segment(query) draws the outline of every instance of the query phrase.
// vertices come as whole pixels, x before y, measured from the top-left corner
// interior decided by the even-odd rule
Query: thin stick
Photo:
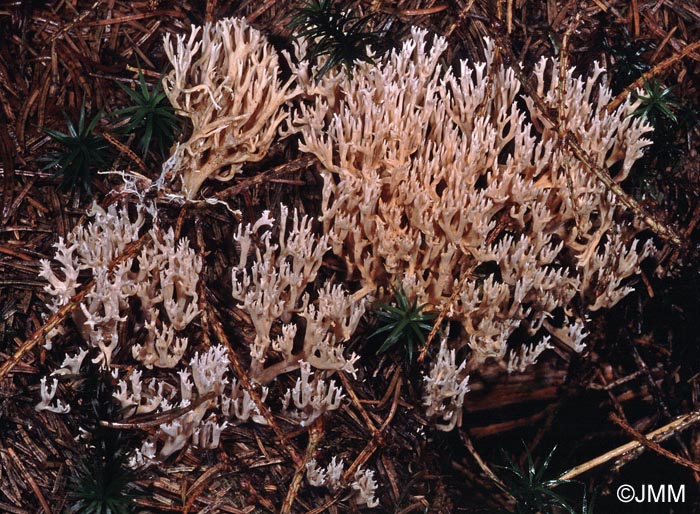
[[[242,386],[249,394],[261,414],[282,443],[281,447],[292,459],[295,465],[298,465],[302,460],[298,453],[289,443],[287,438],[273,418],[268,408],[261,400],[259,395],[251,383],[247,374],[241,365],[237,355],[233,349],[226,335],[222,325],[214,309],[207,308],[208,318],[216,336],[220,343],[229,350],[232,365]],[[209,307],[212,304],[207,302]]]
[[[261,184],[278,175],[299,171],[311,165],[316,159],[310,156],[305,156],[272,168],[266,171],[249,178],[240,181],[214,195],[217,200],[224,200],[232,198],[236,196],[243,191],[253,186]]]
[[[675,33],[679,26],[675,26],[669,31],[658,46],[655,51],[652,55],[649,61],[651,63],[655,62],[658,57],[663,49],[671,38]]]
[[[23,478],[27,480],[39,501],[46,514],[52,514],[52,511],[36,481],[26,469],[12,447],[7,449],[8,453],[12,458],[19,469]]]
[[[269,9],[275,4],[277,0],[268,0],[262,6],[250,15],[245,18],[250,24],[259,17]]]
[[[377,430],[371,419],[362,405],[345,373],[339,370],[338,375],[342,384],[352,403],[359,412],[369,430],[373,435]]]
[[[648,385],[650,392],[660,408],[662,413],[667,419],[671,417],[671,413],[664,400],[663,392],[653,378],[649,369],[646,363],[642,358],[634,344],[630,343],[630,349],[633,357],[638,367],[642,371]],[[687,446],[678,434],[674,434],[674,438],[680,447],[683,455],[686,459],[690,459],[690,453]],[[696,483],[700,483],[700,477],[697,471],[693,473]]]
[[[398,16],[422,16],[434,14],[444,11],[448,9],[448,5],[439,5],[428,8],[408,9],[404,9],[398,12]]]
[[[631,441],[608,452],[575,467],[569,470],[560,476],[558,480],[562,481],[571,479],[598,466],[627,453],[644,447],[639,441]],[[662,441],[700,421],[700,412],[693,412],[682,416],[671,422],[645,435],[646,439],[652,441]]]
[[[470,0],[461,11],[455,20],[448,28],[444,34],[444,38],[449,38],[453,31],[459,27],[467,16],[469,12],[475,1],[476,0]]]
[[[510,499],[515,500],[515,499],[509,492],[505,485],[495,474],[481,457],[474,447],[469,436],[465,432],[464,430],[460,429],[459,432],[460,438],[474,459],[482,470]]]
[[[682,466],[687,467],[696,472],[700,472],[700,465],[677,455],[665,449],[636,430],[614,413],[611,413],[610,418],[611,420],[642,445]],[[673,434],[677,437],[677,432]]]
[[[187,490],[185,493],[186,501],[181,514],[188,514],[199,497],[199,494],[203,492],[210,483],[210,480],[218,478],[217,474],[221,472],[226,468],[226,463],[220,462],[207,470],[199,477],[195,481]]]
[[[47,42],[47,44],[51,44],[78,24],[80,23],[96,10],[103,0],[97,0],[86,10],[84,11],[71,21],[58,30]]]
[[[161,412],[155,415],[148,415],[117,422],[104,420],[100,421],[100,425],[108,428],[121,430],[126,429],[144,429],[161,425],[167,423],[184,414],[195,409],[200,405],[210,400],[215,398],[215,391],[210,391],[185,407],[180,407]]]
[[[395,371],[393,375],[389,386],[386,391],[385,395],[380,399],[375,408],[377,410],[381,410],[384,406],[390,399],[392,395],[398,381],[401,375],[401,369],[397,366]]]
[[[105,132],[101,135],[122,154],[126,155],[129,159],[137,165],[141,172],[148,173],[148,169],[142,159],[137,155],[129,148],[113,136],[107,132]]]
[[[369,459],[382,441],[382,434],[392,420],[396,413],[399,401],[401,389],[401,380],[399,376],[394,393],[394,397],[391,409],[387,417],[382,424],[380,428],[376,431],[367,444],[343,475],[342,482],[347,484],[354,475],[355,471]],[[344,492],[341,490],[325,503],[307,512],[307,514],[320,514],[324,512],[334,504],[339,501]]]
[[[83,23],[81,23],[81,27],[103,26],[114,25],[131,22],[144,19],[156,17],[162,18],[167,16],[170,17],[183,18],[187,16],[184,12],[176,10],[158,10],[156,11],[139,13],[137,14],[127,15],[117,18],[101,19]]]
[[[640,87],[653,76],[659,74],[683,58],[694,52],[695,50],[700,49],[700,40],[687,45],[678,53],[673,55],[662,61],[643,74],[634,82],[626,88],[614,99],[610,102],[606,108],[608,113],[612,112],[616,108],[618,107],[631,92]]]
[[[279,514],[288,514],[291,512],[294,500],[296,497],[303,477],[306,470],[306,464],[311,460],[318,445],[322,439],[324,434],[323,423],[323,418],[319,417],[311,426],[309,432],[309,439],[303,459],[298,465],[289,488],[281,509]]]
[[[394,397],[390,411],[380,428],[374,433],[370,440],[343,475],[343,481],[347,483],[354,474],[356,470],[362,466],[373,454],[377,449],[379,445],[383,442],[383,433],[394,417],[396,413],[400,397],[401,387],[401,379],[399,378],[396,385],[394,393]]]

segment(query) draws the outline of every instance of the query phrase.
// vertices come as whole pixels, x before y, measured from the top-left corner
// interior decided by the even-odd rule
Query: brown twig
[[[614,413],[610,413],[610,419],[643,446],[667,458],[680,465],[688,468],[696,472],[700,472],[700,464],[695,463],[688,460],[665,449],[636,430]]]
[[[674,264],[681,255],[681,249],[677,248],[664,247],[661,251],[657,259],[659,263],[664,263],[663,273],[666,274],[673,269]],[[691,214],[690,214],[688,226],[683,231],[683,239],[688,241],[700,221],[700,201],[695,206]]]
[[[197,287],[198,295],[198,306],[201,314],[199,319],[202,330],[202,341],[207,348],[211,345],[208,316],[208,312],[206,306],[206,285],[203,278],[198,281]],[[198,249],[198,253],[203,262],[206,262],[206,258],[207,254],[202,225],[202,218],[198,214],[195,218],[195,226],[196,242]]]
[[[396,413],[398,407],[401,389],[401,379],[399,375],[394,394],[392,405],[389,413],[379,429],[373,435],[370,440],[343,475],[342,482],[347,484],[353,478],[356,471],[361,466],[371,457],[378,447],[382,439],[382,434],[392,420]],[[340,500],[344,493],[342,490],[337,493],[325,503],[307,512],[307,514],[320,514],[328,509],[333,505]]]
[[[616,109],[630,93],[640,87],[652,77],[661,73],[677,62],[700,48],[700,41],[696,41],[687,45],[679,52],[658,63],[652,68],[643,74],[634,82],[626,88],[609,103],[606,108],[608,113]]]
[[[613,459],[617,458],[634,451],[641,450],[645,448],[643,444],[636,440],[618,447],[573,468],[567,471],[558,478],[559,481],[569,480]],[[700,422],[700,412],[694,412],[681,416],[675,420],[643,436],[645,440],[655,442],[664,440],[670,437],[676,433],[680,432],[693,425]]]
[[[262,401],[258,393],[252,385],[247,374],[243,368],[225,333],[224,329],[214,309],[210,307],[212,302],[207,302],[207,310],[209,322],[217,338],[222,345],[228,349],[232,364],[238,378],[242,386],[249,394],[261,414],[282,443],[281,447],[292,459],[296,466],[303,460],[292,446],[272,416],[268,408]]]
[[[510,498],[514,499],[503,482],[499,479],[486,463],[481,457],[474,447],[469,436],[465,432],[463,429],[459,429],[459,435],[461,440],[474,459],[482,470],[496,485],[500,489]]]
[[[370,432],[374,434],[377,430],[372,420],[362,405],[345,373],[339,370],[338,375],[342,384],[352,403],[359,412]]]
[[[199,494],[204,491],[212,478],[215,478],[215,475],[226,468],[226,464],[221,462],[208,469],[187,489],[185,496],[187,499],[182,510],[182,514],[188,514],[191,510],[194,503],[197,499]]]
[[[14,191],[15,177],[14,154],[14,146],[10,138],[6,123],[0,123],[0,162],[3,166],[3,194],[0,198],[0,225],[5,224],[9,217],[6,213],[6,206],[10,201]]]
[[[324,434],[323,417],[319,417],[312,425],[309,430],[309,439],[303,459],[297,466],[281,509],[279,514],[290,514],[294,500],[296,497],[303,477],[306,471],[306,464],[311,460],[318,445],[323,438]]]
[[[384,469],[385,474],[388,480],[392,494],[395,504],[399,499],[401,497],[401,493],[397,481],[397,475],[396,470],[391,458],[385,454],[381,454],[379,461]]]
[[[181,208],[176,221],[175,230],[175,238],[177,241],[180,237],[182,231],[182,227],[188,210],[188,203],[184,203]]]
[[[131,161],[137,165],[141,172],[148,173],[148,169],[142,159],[137,155],[128,147],[122,143],[113,136],[107,132],[103,132],[102,135],[104,138],[122,154],[126,155]]]
[[[144,429],[162,425],[168,423],[186,413],[193,410],[199,406],[215,397],[215,391],[210,391],[190,404],[184,407],[175,408],[155,414],[148,415],[117,422],[101,420],[100,425],[108,428],[124,430],[135,429]]]
[[[671,38],[675,33],[679,26],[675,26],[670,30],[659,44],[649,60],[650,64],[651,63],[655,62],[658,57],[663,49]]]
[[[26,469],[12,447],[7,449],[8,453],[14,461],[23,477],[30,485],[43,509],[46,514],[52,514],[52,511],[36,481]]]
[[[38,177],[32,177],[22,189],[7,209],[3,216],[4,220],[9,220],[13,216],[15,212],[19,207],[22,201],[33,187],[38,179]]]
[[[343,481],[348,482],[358,468],[362,466],[371,457],[378,447],[383,441],[383,434],[386,429],[393,419],[396,413],[400,397],[402,381],[400,377],[396,384],[394,393],[394,397],[390,411],[386,418],[378,430],[376,430],[370,440],[350,466],[345,472],[343,476]]]
[[[97,9],[97,7],[101,4],[103,0],[97,0],[86,10],[84,11],[70,22],[65,25],[52,36],[46,43],[52,43],[65,34],[72,30],[75,26],[79,24],[93,12]]]
[[[551,415],[554,411],[551,405],[542,410],[531,415],[507,421],[491,423],[486,426],[478,426],[470,427],[469,432],[475,439],[479,439],[487,437],[491,437],[523,427],[531,427],[539,425],[541,421]]]
[[[397,14],[400,16],[423,16],[427,15],[436,14],[444,11],[448,9],[448,5],[439,5],[431,7],[427,8],[407,9],[400,10]]]
[[[388,403],[392,396],[401,375],[401,369],[397,366],[390,383],[383,397],[379,401],[376,405],[375,409],[378,410],[382,409],[386,403]]]
[[[475,2],[475,0],[470,0],[461,10],[459,14],[455,20],[448,28],[444,33],[444,37],[447,38],[458,28],[459,28],[464,21],[467,17],[470,10]]]
[[[657,384],[652,375],[646,363],[639,353],[635,345],[630,342],[629,344],[631,353],[636,363],[647,383],[649,390],[656,402],[661,412],[667,419],[671,417],[671,413],[666,404],[663,391]],[[687,446],[679,436],[675,433],[674,438],[680,447],[684,457],[689,460],[690,454]],[[700,483],[700,475],[696,472],[693,473],[696,483]]]
[[[105,26],[133,22],[139,20],[156,17],[166,17],[164,16],[179,18],[187,17],[185,13],[177,10],[157,10],[159,11],[148,12],[122,16],[123,17],[98,20],[90,22],[81,23],[81,26],[89,27],[90,26]]]
[[[279,0],[267,0],[261,7],[254,12],[245,18],[250,24],[259,17],[274,5]]]
[[[244,179],[238,182],[214,195],[214,199],[223,200],[231,199],[250,187],[264,183],[273,177],[287,173],[295,172],[310,166],[316,159],[310,156],[304,156],[299,158],[272,168],[249,178]]]

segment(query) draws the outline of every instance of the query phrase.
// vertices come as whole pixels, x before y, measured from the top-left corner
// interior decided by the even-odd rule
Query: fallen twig
[[[303,459],[297,466],[281,509],[279,514],[290,514],[294,500],[296,496],[306,469],[306,465],[313,457],[313,455],[324,434],[323,423],[323,418],[319,417],[312,425],[309,430],[309,439]]]
[[[469,436],[464,432],[466,431],[460,429],[459,434],[460,438],[467,449],[482,470],[497,486],[500,489],[511,499],[515,499],[509,492],[507,487],[505,485],[495,474],[481,457],[474,447]]]
[[[339,371],[338,374],[342,384],[352,403],[359,412],[369,430],[370,430],[373,435],[377,430],[374,424],[359,400],[346,375],[343,371]]]
[[[112,429],[144,429],[157,426],[168,423],[186,413],[193,410],[203,403],[207,402],[215,397],[214,390],[200,397],[195,401],[185,407],[181,407],[168,410],[153,415],[153,414],[121,421],[100,421],[100,425]]]
[[[682,466],[687,467],[696,472],[700,472],[700,464],[694,463],[667,450],[662,447],[657,443],[651,440],[636,430],[615,414],[611,413],[610,418],[611,420],[642,445]],[[673,435],[677,435],[677,432],[673,431]]]
[[[213,198],[220,200],[225,200],[233,198],[245,190],[256,185],[262,184],[272,178],[282,174],[298,171],[307,167],[315,162],[315,158],[310,156],[304,156],[299,158],[272,168],[249,178],[240,181],[214,195]]]
[[[354,473],[372,456],[382,441],[384,431],[389,425],[396,413],[399,401],[401,389],[401,380],[400,375],[396,382],[391,409],[389,413],[379,429],[376,430],[364,448],[343,475],[342,482],[347,484],[354,477]],[[307,514],[320,514],[328,509],[340,499],[346,491],[342,490],[337,493],[325,503],[307,512]]]
[[[575,467],[562,474],[557,480],[562,481],[569,480],[586,472],[604,463],[633,451],[642,450],[646,447],[638,441],[632,441],[607,452]],[[693,412],[682,416],[671,422],[643,436],[647,441],[656,442],[664,441],[676,433],[684,430],[700,421],[700,412]]]
[[[8,454],[9,454],[17,466],[22,476],[30,485],[45,513],[46,514],[52,514],[52,511],[49,505],[36,481],[26,469],[21,460],[17,455],[12,447],[7,448]]]
[[[678,61],[692,53],[696,50],[700,49],[700,40],[689,44],[678,53],[671,56],[657,64],[649,70],[641,75],[638,79],[626,88],[609,103],[606,107],[608,114],[619,106],[630,93],[639,88],[652,77],[664,71]]]
[[[281,447],[292,459],[295,465],[299,465],[302,459],[293,447],[289,443],[288,439],[282,431],[272,416],[268,408],[262,401],[258,393],[252,385],[247,374],[241,365],[237,355],[233,349],[226,335],[222,325],[214,309],[210,308],[211,303],[207,302],[207,312],[210,325],[212,327],[217,338],[222,345],[228,349],[232,364],[238,378],[242,386],[249,394],[261,414],[277,436],[282,444]]]

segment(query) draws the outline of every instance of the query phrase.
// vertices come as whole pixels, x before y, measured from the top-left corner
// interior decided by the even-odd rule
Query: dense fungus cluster
[[[399,48],[356,66],[352,74],[331,69],[315,82],[313,70],[324,64],[303,61],[303,41],[298,44],[296,60],[287,54],[293,77],[284,84],[279,77],[279,56],[262,34],[237,18],[192,28],[190,37],[165,38],[165,50],[174,68],[164,79],[164,88],[175,110],[192,121],[191,138],[175,147],[164,169],[186,198],[195,197],[206,179],[230,180],[246,162],[261,160],[273,142],[284,135],[297,134],[300,150],[317,157],[324,185],[318,231],[310,218],[282,207],[276,220],[269,211],[233,231],[238,254],[231,272],[233,300],[249,316],[256,334],[244,348],[246,372],[270,409],[269,388],[279,376],[299,373],[295,384],[275,399],[289,419],[305,427],[341,405],[344,390],[330,377],[340,371],[353,375],[362,362],[345,348],[364,314],[367,298],[384,297],[394,284],[446,316],[459,330],[444,337],[424,376],[423,408],[438,429],[450,430],[461,423],[469,373],[491,360],[510,372],[523,371],[556,342],[572,352],[584,350],[586,313],[613,306],[630,291],[626,281],[655,248],[636,239],[642,228],[631,222],[620,201],[575,158],[534,100],[524,93],[512,70],[499,63],[493,43],[486,40],[486,61],[445,69],[440,62],[448,42],[417,28]],[[57,275],[46,260],[41,272],[56,309],[70,301],[82,283],[80,273],[89,269],[95,284],[73,316],[86,348],[66,359],[57,374],[77,374],[86,355],[112,372],[118,386],[113,395],[125,417],[180,409],[184,412],[159,425],[132,458],[134,465],[167,458],[190,443],[199,448],[216,448],[227,425],[268,420],[232,368],[231,347],[192,348],[186,334],[201,311],[197,284],[204,264],[187,241],[158,226],[156,208],[138,205],[135,218],[125,209],[92,207],[92,222],[56,244]],[[623,181],[649,141],[643,137],[651,128],[640,119],[629,116],[638,105],[630,98],[610,113],[605,109],[611,97],[597,64],[589,77],[576,78],[572,69],[560,70],[557,60],[541,60],[535,68],[536,90],[546,107],[559,111],[561,126],[602,169],[616,166],[615,180]],[[324,255],[331,250],[344,260],[358,291],[351,295],[341,283],[315,284]],[[325,469],[310,461],[306,467],[309,483],[338,491],[343,464],[334,459]],[[357,470],[351,488],[356,505],[375,506],[373,472]],[[150,216],[150,239],[138,256],[108,270],[108,264],[140,237]],[[42,380],[40,408],[65,413],[70,407],[56,398],[57,382]],[[113,367],[114,356],[131,365]],[[175,373],[154,373],[154,369],[180,369]]]

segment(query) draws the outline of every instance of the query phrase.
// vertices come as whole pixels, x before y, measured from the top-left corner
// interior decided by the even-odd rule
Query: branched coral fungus
[[[178,335],[199,313],[196,284],[203,264],[184,238],[176,244],[173,231],[163,232],[155,222],[150,231],[150,244],[146,245],[136,259],[128,259],[110,271],[109,264],[120,255],[128,245],[138,239],[147,217],[146,207],[137,207],[135,220],[130,216],[127,207],[118,210],[114,204],[106,210],[94,204],[88,214],[93,220],[55,243],[59,273],[52,269],[50,261],[42,260],[40,276],[49,282],[45,289],[54,299],[49,308],[53,311],[66,304],[86,281],[80,275],[91,276],[95,283],[73,314],[73,320],[87,346],[73,356],[67,355],[54,375],[78,375],[83,361],[87,355],[104,368],[111,368],[116,351],[132,356],[146,367],[172,368],[179,363],[188,345],[187,337]],[[156,410],[163,399],[163,387],[152,382],[144,389],[140,384],[141,371],[135,370],[131,377],[131,393],[127,393],[126,382],[114,396],[120,400],[125,412],[144,413]],[[49,404],[56,392],[56,378],[51,387],[45,387],[45,378],[42,387],[42,401],[36,408],[67,412],[68,407],[59,402],[56,408]],[[46,347],[52,347],[50,338]],[[139,311],[139,316],[129,317]]]
[[[233,295],[242,309],[250,315],[255,327],[255,338],[251,348],[250,377],[265,385],[280,374],[298,369],[303,361],[320,370],[355,372],[354,364],[358,356],[344,357],[342,342],[348,339],[355,330],[364,311],[364,301],[356,301],[338,285],[327,284],[313,294],[318,298],[313,302],[306,289],[315,279],[324,254],[328,251],[327,236],[316,237],[312,229],[311,220],[306,216],[300,217],[295,210],[288,235],[288,209],[282,205],[277,235],[273,238],[272,225],[274,221],[267,210],[255,224],[239,225],[234,238],[240,249],[240,259],[232,274]],[[305,319],[302,347],[295,352],[294,340],[301,325],[293,320],[294,315]],[[260,238],[263,247],[256,250],[252,265],[247,267],[253,237],[264,228]],[[272,336],[273,324],[279,327],[279,335]]]
[[[44,288],[54,299],[50,308],[54,311],[69,301],[80,285],[79,275],[82,270],[89,270],[95,283],[78,310],[74,311],[73,320],[88,346],[99,350],[92,360],[110,368],[113,353],[120,343],[119,327],[126,321],[135,298],[139,299],[144,321],[145,337],[142,343],[136,344],[131,348],[134,357],[143,362],[149,368],[153,366],[172,368],[178,363],[187,345],[187,338],[175,336],[175,330],[183,330],[199,313],[196,285],[202,265],[201,260],[190,247],[186,238],[176,244],[172,230],[163,233],[155,224],[151,231],[151,244],[145,246],[134,263],[133,258],[123,262],[110,272],[107,267],[127,246],[138,238],[146,219],[144,206],[138,206],[136,219],[132,221],[126,208],[119,210],[114,205],[105,210],[94,203],[88,214],[92,217],[92,221],[56,243],[56,261],[60,264],[61,278],[52,270],[49,260],[43,260],[40,275],[50,283]]]
[[[164,167],[165,172],[179,178],[184,193],[191,199],[195,196],[206,178],[228,181],[239,171],[243,163],[258,161],[263,158],[277,133],[278,126],[287,115],[283,108],[284,104],[296,94],[288,82],[283,84],[279,77],[278,54],[262,33],[248,25],[244,19],[228,18],[203,27],[193,26],[190,36],[179,35],[174,43],[166,33],[164,44],[165,51],[174,68],[164,79],[164,90],[177,113],[188,118],[192,124],[192,133],[187,142],[177,145]]]
[[[74,314],[74,321],[89,347],[65,358],[56,375],[78,375],[84,358],[90,353],[94,362],[111,369],[117,386],[112,395],[124,416],[159,414],[179,408],[178,414],[167,418],[132,457],[133,464],[145,464],[154,458],[165,459],[190,443],[201,448],[215,448],[225,427],[249,421],[266,424],[258,403],[231,372],[229,349],[219,345],[195,352],[188,365],[175,373],[151,373],[153,368],[175,368],[183,362],[189,343],[183,332],[199,314],[198,280],[203,264],[184,238],[176,242],[173,230],[160,229],[154,211],[137,205],[135,220],[126,207],[104,209],[94,204],[90,213],[94,220],[56,244],[60,272],[52,270],[50,261],[43,261],[41,275],[50,283],[44,289],[54,297],[52,311],[67,303],[85,282],[80,272],[90,270],[95,284]],[[354,374],[357,355],[344,356],[343,342],[352,335],[364,311],[364,301],[355,301],[339,286],[328,283],[310,296],[306,287],[315,280],[323,256],[328,250],[326,238],[315,236],[309,217],[289,216],[283,205],[274,243],[271,228],[274,221],[267,212],[255,223],[240,227],[235,237],[242,253],[233,273],[233,294],[256,323],[257,335],[251,350],[250,377],[265,385],[278,375],[302,368],[297,386],[287,392],[285,405],[303,426],[310,423],[327,411],[337,409],[343,397],[341,388],[325,380],[325,373],[341,369]],[[49,383],[43,378],[38,409],[61,413],[69,412],[70,406],[57,399],[58,378]],[[153,224],[148,240],[138,256],[110,269],[111,262],[139,237],[149,216]],[[255,251],[252,266],[246,265],[260,230],[264,249]],[[133,358],[141,364],[122,374],[120,363]],[[293,342],[298,328],[304,331],[303,345],[295,350]],[[268,388],[260,387],[260,401],[266,400]],[[280,335],[272,335],[273,325]]]
[[[262,160],[286,118],[286,134],[297,133],[300,149],[318,158],[323,181],[318,233],[311,218],[281,206],[275,220],[270,211],[233,231],[237,250],[231,276],[235,306],[250,317],[255,334],[234,347],[216,330],[223,344],[191,347],[187,335],[200,312],[198,280],[204,264],[186,240],[159,226],[155,207],[91,208],[92,222],[56,243],[56,271],[44,260],[40,275],[47,280],[52,312],[67,304],[90,279],[94,284],[72,316],[86,346],[65,358],[56,376],[77,375],[86,356],[113,372],[113,398],[124,416],[156,415],[148,440],[131,458],[135,465],[166,458],[188,446],[216,449],[227,426],[248,422],[276,425],[265,402],[269,392],[289,415],[285,419],[307,427],[343,403],[343,389],[331,378],[337,371],[355,375],[358,356],[346,348],[365,311],[365,296],[384,297],[394,284],[414,303],[396,302],[409,313],[397,321],[395,329],[417,319],[424,330],[440,310],[447,317],[441,343],[423,378],[422,406],[439,430],[450,430],[460,424],[470,374],[491,360],[510,373],[522,372],[555,344],[576,352],[584,351],[587,315],[612,306],[630,292],[630,277],[639,272],[640,262],[655,250],[615,195],[591,174],[561,139],[570,138],[618,183],[625,180],[647,141],[648,124],[630,116],[638,105],[631,98],[609,113],[606,106],[611,96],[597,64],[589,77],[578,78],[554,61],[542,60],[535,68],[537,101],[523,93],[513,71],[499,63],[492,42],[486,41],[486,61],[442,68],[447,41],[416,28],[400,48],[357,65],[351,76],[330,68],[315,82],[312,64],[288,57],[293,79],[281,82],[277,53],[260,33],[238,18],[193,28],[189,37],[165,38],[165,50],[174,68],[164,79],[164,89],[172,105],[193,124],[190,139],[176,147],[164,168],[192,199],[207,178],[230,180],[245,162]],[[355,469],[354,482],[343,480],[343,463],[334,458],[326,469],[307,463],[308,482],[337,492],[349,485],[355,506],[377,506],[374,472]],[[349,280],[359,282],[361,289],[352,295],[339,283],[317,281],[325,253],[332,251],[347,262]],[[67,413],[70,407],[57,398],[59,377],[41,380],[39,410]],[[148,229],[150,237],[139,254],[115,266],[110,264]],[[271,384],[277,376],[299,374],[291,388]],[[556,112],[560,126],[555,131],[541,106]],[[307,42],[299,41],[295,50],[298,58]],[[286,103],[298,100],[291,117]],[[423,304],[435,312],[420,314]],[[315,66],[330,67],[322,58]]]
[[[322,379],[317,378],[313,379],[310,364],[301,360],[300,365],[301,377],[297,380],[293,389],[288,389],[283,398],[283,406],[286,411],[292,402],[298,411],[292,415],[299,419],[301,426],[308,426],[325,412],[338,409],[344,396],[340,387],[336,387],[334,379],[327,383]]]
[[[462,62],[457,71],[442,68],[440,60],[448,42],[439,36],[428,42],[427,32],[416,28],[402,47],[377,60],[377,66],[359,62],[352,76],[337,75],[321,80],[315,96],[299,106],[288,129],[301,135],[300,148],[318,157],[324,182],[321,220],[333,251],[345,260],[351,273],[361,281],[365,293],[382,295],[396,282],[408,283],[419,301],[448,309],[448,317],[461,324],[463,332],[450,340],[452,347],[471,349],[469,363],[460,376],[491,358],[510,371],[522,370],[550,345],[547,333],[577,352],[584,348],[582,322],[587,312],[612,306],[631,290],[624,280],[638,272],[640,261],[653,252],[652,244],[633,240],[639,231],[615,196],[572,155],[531,99],[524,95],[527,114],[519,106],[520,85],[511,69],[496,62],[493,42],[486,40],[486,63]],[[597,64],[591,76],[577,79],[571,69],[563,73],[565,84],[559,84],[558,62],[542,60],[536,68],[537,91],[548,107],[559,111],[563,126],[600,167],[619,165],[614,180],[623,181],[648,140],[643,137],[651,128],[643,122],[629,116],[637,106],[630,98],[610,114],[604,109],[611,93],[599,79],[603,71]],[[550,80],[545,78],[547,66],[552,68]],[[526,344],[515,352],[513,344]]]

